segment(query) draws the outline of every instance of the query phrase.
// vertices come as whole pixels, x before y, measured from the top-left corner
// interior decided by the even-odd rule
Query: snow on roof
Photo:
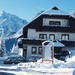
[[[22,28],[13,36],[16,38],[20,37],[23,33],[23,28]]]
[[[54,7],[51,9],[46,10],[43,14],[56,15],[69,15],[69,14],[62,10],[56,7]]]
[[[65,45],[58,41],[53,42],[51,41],[44,41],[42,44],[42,46],[52,45],[56,47],[64,47]],[[51,43],[53,44],[50,44]]]
[[[56,41],[55,43],[54,41],[54,46],[57,47],[64,47],[65,45],[60,42]]]

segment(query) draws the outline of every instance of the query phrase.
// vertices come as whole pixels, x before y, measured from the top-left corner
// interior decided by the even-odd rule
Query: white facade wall
[[[75,33],[71,33],[69,34],[70,36],[69,37],[71,41],[75,41]]]
[[[55,40],[61,40],[62,33],[63,34],[69,34],[69,41],[75,41],[75,33],[70,33],[58,32],[38,32],[38,37],[39,39],[39,34],[47,34],[47,40],[49,40],[49,34],[55,34]]]
[[[75,41],[75,33],[68,33],[64,32],[66,33],[62,32],[36,32],[36,30],[34,29],[28,29],[28,38],[30,39],[34,39],[39,40],[39,34],[47,34],[47,40],[49,40],[49,34],[55,34],[55,40],[61,40],[62,33],[63,34],[69,34],[69,41]]]
[[[28,31],[27,38],[30,39],[36,39],[37,38],[36,31],[35,29],[28,29]]]
[[[27,48],[27,58],[30,58],[31,56],[31,49],[32,49],[30,45],[28,45]]]
[[[49,25],[49,21],[60,21],[61,22],[61,26],[64,26],[65,27],[69,25],[69,23],[67,19],[49,19],[49,18],[45,18],[43,19],[43,26],[51,26],[51,25]],[[53,26],[53,25],[52,26]],[[56,26],[56,25],[55,25]]]

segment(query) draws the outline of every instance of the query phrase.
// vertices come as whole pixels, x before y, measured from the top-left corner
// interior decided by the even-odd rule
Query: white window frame
[[[49,34],[49,40],[53,40],[51,41],[55,40],[55,34]]]
[[[47,37],[47,34],[39,34],[39,39],[45,39],[46,41]]]
[[[68,41],[69,39],[69,34],[62,34],[61,39],[62,40]]]

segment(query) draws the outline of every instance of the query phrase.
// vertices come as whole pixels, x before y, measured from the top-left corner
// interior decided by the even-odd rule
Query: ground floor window
[[[38,54],[42,54],[42,47],[39,47],[38,50]]]
[[[61,37],[62,40],[69,40],[69,34],[62,34]]]
[[[32,47],[31,53],[33,54],[37,54],[37,47]]]

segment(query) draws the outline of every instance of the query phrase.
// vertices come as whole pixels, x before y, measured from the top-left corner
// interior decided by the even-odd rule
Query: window
[[[53,34],[49,34],[49,39],[51,40],[55,40],[55,35]]]
[[[69,40],[69,34],[62,34],[61,39],[64,40]]]
[[[49,21],[49,25],[61,25],[61,22],[59,21]]]
[[[32,47],[32,54],[37,54],[37,47]]]
[[[42,47],[39,47],[38,50],[38,54],[42,54]]]
[[[42,39],[47,39],[47,34],[39,34],[39,38]]]

